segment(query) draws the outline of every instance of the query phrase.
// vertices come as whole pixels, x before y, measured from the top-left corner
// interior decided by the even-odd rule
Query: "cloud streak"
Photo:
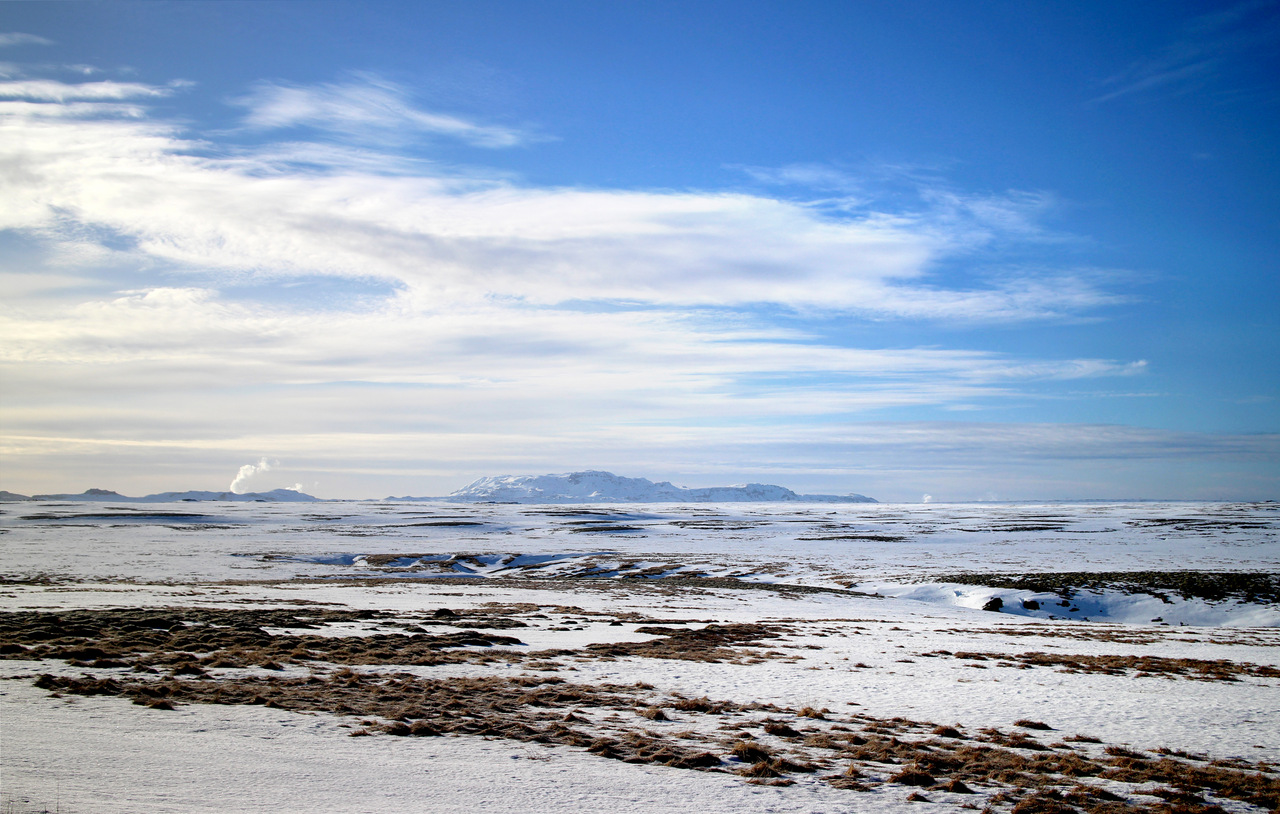
[[[52,45],[53,41],[40,36],[27,33],[15,32],[0,33],[0,47],[10,47],[20,45]]]
[[[546,390],[551,395],[576,381],[571,389],[599,389],[606,381],[616,388],[652,391],[652,398],[671,398],[701,389],[724,393],[729,382],[739,381],[745,391],[771,378],[786,401],[794,400],[806,377],[823,376],[822,389],[839,390],[838,376],[857,384],[857,399],[873,404],[889,397],[876,389],[905,394],[907,380],[928,379],[936,401],[948,387],[961,399],[1018,382],[1071,380],[1140,373],[1144,363],[1093,359],[1027,360],[996,353],[932,348],[867,350],[821,343],[803,333],[728,326],[711,319],[658,312],[588,312],[552,309],[511,309],[496,305],[426,310],[405,296],[358,311],[298,311],[223,300],[207,288],[164,288],[126,293],[122,296],[4,317],[0,327],[11,340],[0,351],[0,359],[13,364],[49,362],[90,366],[109,362],[147,367],[184,366],[189,376],[242,364],[242,384],[285,382],[312,384],[344,380],[462,386],[479,381],[532,394]],[[805,395],[808,411],[825,412],[823,398]]]
[[[66,83],[54,80],[26,79],[0,83],[0,98],[52,102],[117,100],[164,97],[173,94],[174,88],[135,83],[108,81],[77,83]]]
[[[415,106],[404,88],[371,74],[357,74],[352,81],[308,86],[260,82],[247,94],[233,100],[234,104],[246,109],[245,126],[257,130],[308,127],[339,134],[397,142],[405,140],[408,134],[453,138],[475,146],[494,148],[512,147],[527,141],[528,136],[515,129],[475,123],[457,116],[423,110]]]
[[[1124,98],[1155,93],[1183,93],[1193,91],[1218,80],[1237,63],[1249,59],[1252,53],[1265,48],[1274,49],[1280,41],[1280,14],[1273,0],[1242,3],[1194,18],[1185,26],[1184,36],[1161,49],[1159,53],[1137,61],[1103,82],[1112,89],[1091,100],[1090,104],[1102,104]]]

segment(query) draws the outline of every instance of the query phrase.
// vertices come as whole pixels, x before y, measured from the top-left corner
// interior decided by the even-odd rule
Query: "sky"
[[[328,499],[444,494],[482,476],[598,469],[692,486],[755,482],[898,502],[1065,499],[1280,499],[1280,2],[561,2],[197,2],[3,2],[0,17],[0,488],[26,494],[109,488],[133,495],[165,490],[297,488]]]

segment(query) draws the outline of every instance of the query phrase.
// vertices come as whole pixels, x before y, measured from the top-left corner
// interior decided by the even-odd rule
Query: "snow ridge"
[[[589,470],[569,473],[534,476],[495,476],[481,478],[447,496],[449,500],[471,502],[503,502],[557,504],[565,503],[702,503],[737,502],[786,502],[875,503],[874,499],[858,494],[840,495],[802,495],[781,486],[754,483],[720,487],[689,488],[679,487],[667,481],[655,483],[645,478],[630,478],[603,471]]]

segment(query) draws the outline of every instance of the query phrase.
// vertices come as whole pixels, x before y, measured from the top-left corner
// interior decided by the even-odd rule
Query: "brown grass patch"
[[[937,783],[936,779],[927,773],[916,768],[907,768],[892,775],[888,778],[890,782],[908,786],[929,787]]]
[[[1079,655],[1053,654],[1037,651],[1015,654],[935,651],[927,656],[948,656],[969,661],[983,661],[996,659],[1026,667],[1055,667],[1066,673],[1089,673],[1111,675],[1142,675],[1205,681],[1234,682],[1241,676],[1264,678],[1280,678],[1280,668],[1222,659],[1214,660],[1126,655]]]
[[[757,652],[745,653],[743,648],[759,648],[765,640],[775,639],[790,631],[777,625],[751,624],[710,624],[695,630],[663,627],[638,628],[638,632],[652,633],[662,637],[649,641],[588,644],[587,651],[598,656],[619,657],[640,657],[698,661],[717,663],[724,661],[738,661],[748,655],[758,659],[762,654]]]

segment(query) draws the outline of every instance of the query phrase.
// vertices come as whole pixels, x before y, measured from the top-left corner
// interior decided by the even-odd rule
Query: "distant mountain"
[[[227,491],[222,492],[202,491],[165,492],[139,497],[125,496],[111,490],[89,489],[80,494],[58,494],[36,495],[31,499],[38,500],[153,503],[162,502],[196,501],[273,502],[312,502],[320,499],[304,493],[287,489],[277,489],[265,492],[236,493]]]
[[[583,471],[573,473],[536,476],[502,476],[482,478],[450,494],[446,499],[469,502],[559,503],[667,503],[779,502],[874,503],[875,499],[860,495],[802,495],[780,486],[763,484],[751,484],[720,487],[692,488],[677,487],[667,481],[656,483],[644,478],[629,478],[602,471]]]
[[[0,490],[0,502],[5,502],[28,501],[32,499],[30,497],[10,492],[6,490]]]

